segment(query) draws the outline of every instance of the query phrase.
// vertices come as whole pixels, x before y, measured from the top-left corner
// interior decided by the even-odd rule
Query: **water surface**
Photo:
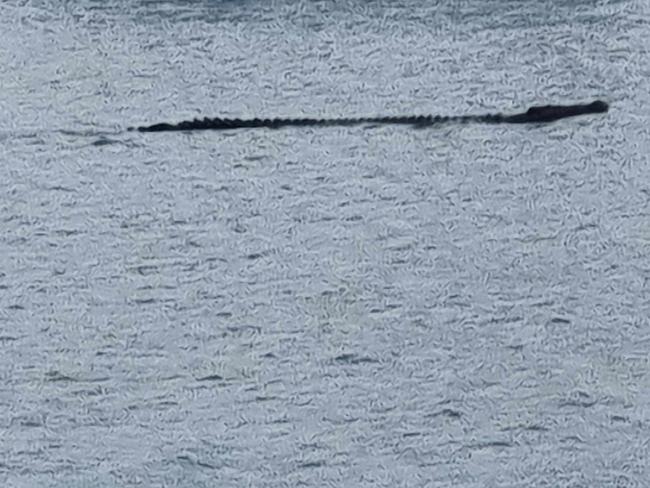
[[[281,486],[646,487],[650,430],[649,170],[648,7],[642,2],[493,1],[314,2],[142,1],[41,1],[0,4],[0,221],[0,478],[5,486]],[[539,126],[458,125],[418,130],[405,127],[303,128],[162,134],[126,133],[128,126],[198,117],[347,117],[380,115],[514,112],[535,104],[588,102],[599,97],[611,103],[611,113]]]

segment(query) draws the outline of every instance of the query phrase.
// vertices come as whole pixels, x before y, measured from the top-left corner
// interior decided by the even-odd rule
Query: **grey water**
[[[0,2],[0,481],[3,487],[176,487],[251,486],[643,488],[650,485],[650,102],[650,5],[640,0],[525,0],[277,1],[11,0]],[[130,126],[205,117],[348,117],[515,112],[536,104],[589,102],[597,98],[611,103],[610,113],[530,126],[462,125],[417,129],[402,126],[259,129],[219,132],[144,134],[125,131]]]

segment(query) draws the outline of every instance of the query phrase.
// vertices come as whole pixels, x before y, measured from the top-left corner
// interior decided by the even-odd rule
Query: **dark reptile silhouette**
[[[469,122],[499,124],[500,123],[515,124],[552,122],[561,119],[581,115],[608,112],[608,103],[598,100],[588,104],[533,106],[525,112],[511,115],[493,114],[458,116],[401,116],[323,119],[317,118],[282,118],[262,119],[258,118],[246,119],[210,118],[196,119],[175,124],[163,123],[128,129],[144,132],[211,130],[222,130],[248,128],[267,128],[276,129],[289,126],[308,127],[350,126],[364,124],[393,124],[410,125],[416,127],[425,127],[454,122],[463,123]]]

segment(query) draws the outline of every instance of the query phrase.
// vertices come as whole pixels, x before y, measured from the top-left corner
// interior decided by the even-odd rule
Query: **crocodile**
[[[463,123],[473,122],[495,124],[504,124],[547,123],[570,117],[589,114],[604,113],[608,111],[609,107],[607,103],[599,100],[586,104],[532,106],[527,111],[511,115],[493,114],[454,116],[425,115],[346,118],[253,118],[249,119],[231,118],[208,118],[189,120],[176,123],[159,123],[146,126],[132,127],[128,129],[144,132],[185,131],[208,130],[224,130],[250,128],[264,128],[277,129],[288,126],[303,127],[351,126],[365,124],[377,125],[390,124],[410,125],[416,127],[425,127],[454,122]]]

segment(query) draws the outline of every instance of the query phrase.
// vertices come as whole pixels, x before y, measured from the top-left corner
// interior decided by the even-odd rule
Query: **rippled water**
[[[7,487],[172,486],[283,486],[642,487],[650,485],[650,211],[649,144],[650,7],[641,1],[286,1],[42,1],[0,3],[0,380],[0,482]],[[611,102],[611,113],[539,126],[453,126],[415,130],[404,127],[306,128],[163,134],[126,133],[127,126],[205,116],[352,116],[513,112],[533,104],[587,102],[597,97]]]

